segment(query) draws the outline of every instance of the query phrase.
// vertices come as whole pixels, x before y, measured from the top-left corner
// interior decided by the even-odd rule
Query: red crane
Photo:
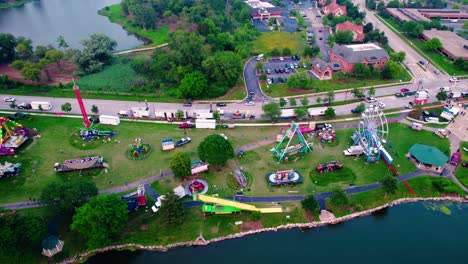
[[[79,87],[74,83],[73,89],[79,105],[81,112],[83,118],[84,124],[86,127],[86,128],[90,128],[91,124],[88,118],[83,102],[80,92]]]

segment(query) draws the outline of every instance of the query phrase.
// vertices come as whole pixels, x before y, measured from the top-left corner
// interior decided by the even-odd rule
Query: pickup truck
[[[191,138],[189,137],[185,137],[181,139],[175,143],[175,147],[180,147],[190,142],[191,142]]]

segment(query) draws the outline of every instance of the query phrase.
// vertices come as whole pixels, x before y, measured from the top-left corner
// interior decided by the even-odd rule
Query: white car
[[[458,82],[461,80],[455,77],[452,78],[448,81],[451,82]]]
[[[160,209],[162,203],[162,199],[163,200],[165,199],[165,195],[160,196],[158,197],[156,203],[155,201],[155,206],[154,204],[151,208],[154,214],[155,213]]]
[[[377,102],[377,99],[372,97],[367,97],[366,100],[369,104],[370,103]]]
[[[17,100],[13,97],[5,97],[4,100],[6,102],[14,102]]]
[[[251,101],[247,102],[244,104],[247,106],[251,106],[255,105],[255,102]]]
[[[279,57],[280,61],[284,61],[284,57],[280,57],[280,59]]]
[[[267,84],[272,84],[272,80],[268,78],[267,81],[266,79]]]
[[[385,103],[381,102],[379,102],[378,105],[379,108],[384,109],[386,107]]]

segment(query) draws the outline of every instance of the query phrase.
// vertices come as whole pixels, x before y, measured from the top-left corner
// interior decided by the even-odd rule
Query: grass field
[[[123,61],[116,58],[111,65],[107,66],[101,71],[97,73],[86,75],[80,78],[76,83],[80,86],[80,90],[87,91],[85,90],[101,91],[105,91],[109,92],[113,91],[122,92],[130,92],[129,88],[135,79],[135,73],[131,66],[131,61]]]
[[[304,33],[299,33],[277,32],[267,32],[269,33],[264,33],[253,43],[251,53],[254,54],[267,54],[275,48],[282,52],[284,48],[289,48],[293,54],[302,54],[304,50],[306,43]]]
[[[467,149],[468,149],[468,142],[462,142],[460,148],[461,158],[458,166],[455,172],[455,175],[460,182],[466,187],[468,187],[468,168],[462,167],[461,164],[463,162],[468,163],[468,152],[466,151],[464,151],[463,147]]]
[[[144,30],[134,25],[132,21],[128,20],[126,17],[121,14],[121,4],[112,5],[107,7],[97,12],[101,15],[109,17],[110,21],[121,25],[128,31],[135,34],[143,37],[152,41],[152,43],[148,46],[156,46],[167,42],[170,40],[168,35],[169,31],[169,27],[165,25],[161,26],[155,30]]]

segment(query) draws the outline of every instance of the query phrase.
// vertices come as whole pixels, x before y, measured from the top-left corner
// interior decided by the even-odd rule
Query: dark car
[[[96,124],[100,123],[99,118],[100,117],[94,116],[90,117],[87,119],[92,123]]]
[[[276,68],[274,69],[275,73],[279,73],[279,69]]]
[[[418,62],[422,65],[425,65],[426,63],[426,62],[422,60]]]
[[[255,91],[251,90],[249,90],[249,95],[254,95],[255,93]]]
[[[410,91],[403,93],[407,96],[411,96],[416,95],[416,91]]]
[[[284,70],[283,69],[279,69],[279,73],[284,73]]]
[[[323,40],[322,36],[321,38],[320,36],[319,40]]]
[[[403,93],[396,93],[395,96],[401,98],[402,97],[406,97],[407,95]]]
[[[187,123],[182,123],[178,125],[178,128],[183,129],[189,128],[193,128],[194,126],[193,124]]]
[[[185,102],[183,105],[183,106],[188,107],[192,106],[192,103],[190,102]]]
[[[227,104],[224,102],[220,102],[216,104],[216,106],[221,107],[225,107]]]
[[[175,143],[175,147],[180,147],[190,142],[191,142],[191,138],[189,137],[185,137]]]
[[[411,91],[407,88],[403,88],[399,91],[402,93],[405,93]]]
[[[28,110],[33,108],[32,107],[30,104],[26,103],[22,103],[16,106],[17,109],[24,109]]]
[[[351,112],[354,113],[358,113],[362,112],[362,110],[357,108],[351,109]]]

